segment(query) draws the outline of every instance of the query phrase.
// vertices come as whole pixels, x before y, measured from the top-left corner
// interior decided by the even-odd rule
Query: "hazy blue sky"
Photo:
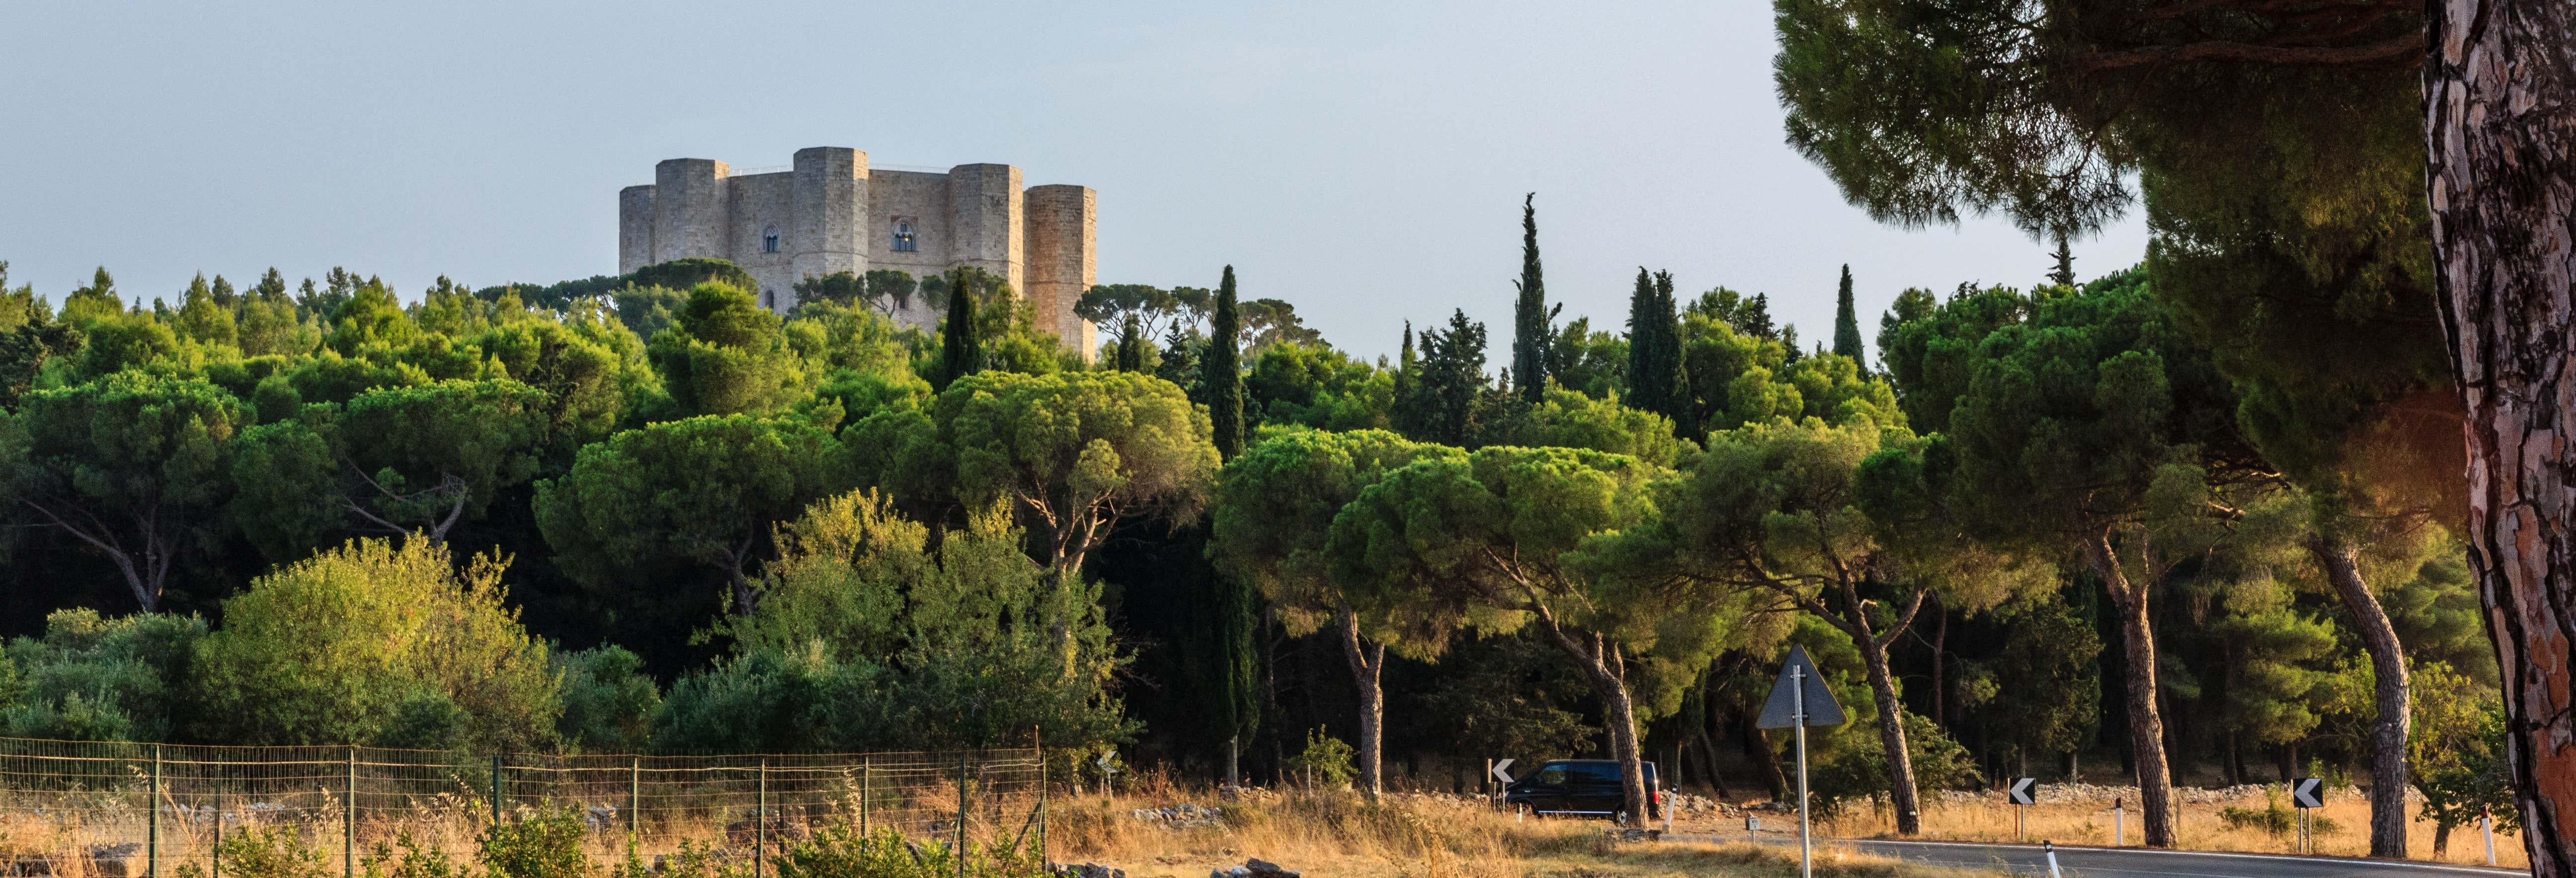
[[[10,0],[0,17],[0,252],[13,280],[58,298],[104,263],[127,294],[173,298],[196,271],[245,279],[274,264],[295,279],[338,265],[383,277],[412,299],[440,273],[474,284],[565,279],[615,271],[615,191],[651,179],[656,160],[683,156],[782,166],[800,146],[853,145],[884,165],[1019,164],[1029,184],[1080,183],[1099,190],[1100,281],[1207,286],[1232,262],[1248,296],[1288,299],[1335,343],[1367,355],[1392,351],[1403,319],[1426,324],[1459,307],[1494,325],[1495,357],[1505,356],[1522,192],[1537,191],[1549,293],[1615,329],[1637,266],[1673,270],[1685,294],[1718,285],[1766,293],[1809,342],[1829,337],[1837,266],[1852,264],[1866,333],[1899,289],[1979,280],[2027,285],[2047,268],[2046,250],[1997,221],[1913,233],[1873,223],[1784,145],[1768,67],[1774,48],[1767,2],[908,3],[164,2]],[[2138,260],[2145,234],[2134,219],[2076,248],[2086,276]]]

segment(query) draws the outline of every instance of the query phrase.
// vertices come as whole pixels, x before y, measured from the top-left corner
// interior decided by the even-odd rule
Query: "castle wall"
[[[653,264],[687,258],[728,258],[729,215],[724,201],[725,181],[730,169],[724,162],[700,159],[671,159],[656,164]]]
[[[949,173],[950,220],[955,241],[950,253],[951,264],[978,267],[1006,279],[1015,290],[1027,290],[1023,268],[1023,192],[1019,168],[995,164],[956,165]]]
[[[726,163],[702,159],[673,159],[657,163],[655,184],[622,189],[619,195],[619,271],[628,274],[647,265],[686,258],[724,258],[743,268],[761,287],[754,293],[765,306],[783,313],[795,305],[795,282],[843,271],[862,274],[873,268],[901,269],[920,279],[966,265],[1004,277],[1038,311],[1038,325],[1090,354],[1096,345],[1096,329],[1070,311],[1095,278],[1095,193],[1082,186],[1021,187],[1021,169],[1003,164],[967,164],[938,173],[870,169],[866,153],[844,147],[799,149],[792,171],[734,176]],[[894,316],[901,324],[934,330],[946,305],[917,296]],[[914,251],[894,250],[897,218],[911,222]],[[765,237],[773,229],[780,237],[778,252],[764,252]]]
[[[1074,306],[1095,281],[1096,253],[1096,194],[1086,186],[1048,185],[1029,188],[1024,194],[1027,286],[1022,287],[1038,316],[1039,328],[1053,332],[1088,355],[1097,347],[1095,326],[1073,314]]]
[[[656,187],[651,184],[625,187],[619,194],[619,274],[628,274],[652,264],[654,211]]]

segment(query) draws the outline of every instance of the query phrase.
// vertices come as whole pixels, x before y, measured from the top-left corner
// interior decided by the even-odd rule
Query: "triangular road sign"
[[[1802,724],[1797,720],[1799,690],[1804,690],[1804,726],[1839,726],[1847,719],[1816,668],[1801,646],[1793,644],[1757,723],[1759,728],[1789,728]]]

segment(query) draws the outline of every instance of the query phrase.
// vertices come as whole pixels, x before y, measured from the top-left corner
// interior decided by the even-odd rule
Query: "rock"
[[[1301,872],[1286,869],[1274,863],[1256,858],[1246,860],[1245,868],[1253,878],[1301,878]]]
[[[91,845],[88,850],[92,871],[99,878],[138,878],[144,874],[147,866],[143,853],[143,844],[135,842],[107,845]]]
[[[1055,864],[1050,866],[1049,873],[1060,878],[1126,878],[1126,873],[1121,869],[1086,862],[1082,864]]]

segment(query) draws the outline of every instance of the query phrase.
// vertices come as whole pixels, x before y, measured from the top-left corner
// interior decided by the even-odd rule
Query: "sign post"
[[[1486,770],[1487,776],[1484,780],[1494,791],[1490,797],[1496,806],[1504,806],[1509,786],[1515,779],[1507,770],[1516,760],[1512,758],[1486,759]]]
[[[2294,778],[2291,784],[2291,797],[2298,814],[2298,837],[2301,853],[2314,854],[2309,809],[2323,807],[2322,781],[2319,777]]]
[[[1794,730],[1796,754],[1801,856],[1800,878],[1812,878],[1812,851],[1805,728],[1809,726],[1838,726],[1846,721],[1845,715],[1801,645],[1793,644],[1757,723],[1759,729],[1790,728]]]
[[[2027,807],[2034,803],[2035,785],[2037,779],[2033,777],[2022,777],[2014,780],[2007,789],[2008,802],[2016,806],[2017,816],[2017,833],[2019,840],[2027,842],[2026,824]]]
[[[2124,816],[2123,801],[2116,797],[2113,809],[2115,836],[2114,840],[2115,846],[2124,846]]]

